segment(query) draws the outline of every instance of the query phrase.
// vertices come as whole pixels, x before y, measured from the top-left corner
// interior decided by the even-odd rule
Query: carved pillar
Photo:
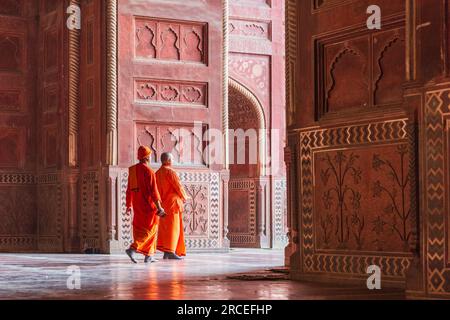
[[[68,30],[68,44],[69,42],[68,51],[69,56],[68,59],[68,107],[68,117],[69,149],[68,162],[70,167],[76,167],[78,163],[77,148],[78,150],[79,119],[80,91],[79,93],[80,73],[80,39],[81,35],[80,30],[76,28],[73,28]],[[80,7],[80,0],[70,0],[69,5],[72,6]],[[75,13],[71,19],[77,19],[78,17]],[[76,24],[77,20],[73,22]]]
[[[289,267],[290,261],[290,257],[294,249],[292,234],[292,216],[293,212],[292,207],[292,182],[289,173],[291,169],[292,156],[290,148],[286,146],[284,154],[284,159],[286,167],[287,175],[287,218],[288,240],[288,244],[285,249],[285,265]]]
[[[292,125],[294,120],[296,96],[296,82],[295,80],[296,74],[297,46],[297,5],[296,0],[287,0],[286,3],[286,42],[286,106],[286,115],[287,117],[286,122],[288,126]]]
[[[106,46],[107,54],[107,98],[106,96],[107,104],[107,128],[106,163],[109,165],[116,166],[118,162],[117,112],[117,0],[106,0],[106,26],[107,36],[106,34],[107,42]]]
[[[450,25],[449,12],[450,6],[448,0],[443,0],[441,4],[441,9],[442,15],[441,13],[442,25],[442,35],[441,44],[444,57],[443,58],[444,62],[443,71],[443,77],[447,79],[450,75],[450,62],[449,33],[448,35]]]
[[[79,171],[73,171],[67,175],[65,183],[66,183],[66,196],[68,217],[67,226],[67,231],[65,239],[64,252],[80,252],[80,238],[78,206],[79,200],[79,196],[78,192],[79,188]]]
[[[270,247],[268,231],[268,221],[270,221],[267,216],[269,206],[268,203],[268,192],[269,178],[260,178],[259,183],[257,189],[257,197],[258,201],[257,210],[257,235],[258,243],[260,248],[268,248]]]
[[[223,0],[222,5],[223,3],[223,77],[222,81],[223,86],[222,90],[223,97],[222,120],[223,139],[224,143],[223,145],[224,167],[225,172],[222,174],[223,190],[223,247],[227,249],[230,245],[230,242],[228,238],[228,194],[229,172],[229,112],[228,108],[229,82],[229,68],[228,64],[229,48],[229,0]]]

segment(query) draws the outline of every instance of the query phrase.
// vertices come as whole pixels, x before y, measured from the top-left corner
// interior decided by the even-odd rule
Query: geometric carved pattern
[[[296,0],[286,0],[286,64],[286,107],[287,125],[292,125],[295,111],[296,93],[296,79],[297,71],[296,73],[297,57],[297,44],[298,40],[297,33],[298,29],[297,12],[298,9]]]
[[[318,237],[323,239],[323,233],[318,234],[319,230],[316,203],[317,205],[316,189],[314,180],[324,179],[331,182],[336,181],[328,175],[326,170],[322,169],[322,177],[317,177],[317,170],[313,169],[315,162],[315,154],[323,154],[324,150],[328,149],[332,151],[340,148],[345,149],[356,149],[372,144],[385,145],[404,143],[409,143],[409,138],[412,130],[407,119],[387,121],[366,124],[360,124],[343,127],[326,128],[300,132],[299,146],[301,151],[300,160],[301,172],[300,176],[301,198],[302,260],[304,272],[309,273],[326,273],[358,276],[362,277],[366,275],[366,267],[374,263],[381,267],[383,275],[393,280],[403,280],[411,262],[411,254],[406,252],[386,252],[360,251],[356,249],[352,251],[344,250],[337,254],[324,247],[319,250],[316,244]],[[345,163],[347,160],[357,178],[359,174],[359,162],[349,154],[346,158],[341,158]],[[349,200],[349,206],[357,204],[353,199],[359,199],[354,197]],[[411,219],[414,219],[415,212],[411,212]],[[342,236],[342,241],[347,234],[338,233]],[[332,249],[340,249],[334,245]],[[415,208],[412,202],[410,208]],[[336,156],[337,161],[342,157]],[[409,200],[413,202],[414,196]],[[354,196],[358,196],[355,190]]]
[[[170,81],[171,82],[156,80],[135,80],[135,101],[141,103],[149,103],[153,102],[174,104],[182,104],[206,106],[207,102],[207,84],[205,83],[182,82]]]
[[[206,52],[207,45],[206,40],[206,24],[190,22],[163,20],[157,20],[149,18],[136,18],[135,23],[136,32],[135,51],[136,57],[140,59],[155,59],[169,61],[180,61],[206,63],[207,59]]]
[[[9,173],[4,173],[0,174],[0,184],[10,184],[14,185],[21,184],[33,184],[35,183],[35,179],[34,175],[30,174],[22,173],[17,174]]]
[[[121,205],[119,209],[120,215],[118,233],[119,231],[119,242],[120,248],[124,249],[128,249],[130,245],[131,245],[133,241],[132,234],[132,216],[126,213],[126,192],[128,184],[128,170],[123,170],[120,176],[120,203]]]
[[[424,142],[426,158],[426,165],[425,172],[427,172],[424,191],[426,191],[425,212],[427,230],[425,234],[427,235],[426,250],[426,266],[427,272],[428,292],[438,295],[447,295],[450,290],[450,267],[448,259],[450,252],[448,252],[448,235],[450,230],[449,225],[449,196],[448,192],[449,184],[449,168],[450,150],[449,146],[450,140],[449,132],[450,126],[450,89],[434,91],[427,92],[426,96],[425,117],[425,140]]]
[[[275,180],[274,199],[273,207],[274,207],[273,225],[274,235],[274,247],[279,248],[284,248],[288,243],[287,228],[286,230],[287,220],[287,197],[286,193],[287,187],[287,182],[285,178]]]
[[[233,179],[229,181],[229,199],[230,203],[229,207],[233,210],[229,210],[229,232],[228,237],[233,247],[244,247],[255,246],[257,241],[256,236],[256,181],[253,179]]]
[[[63,210],[62,195],[62,188],[58,174],[50,173],[52,174],[42,174],[35,180],[38,182],[37,193],[38,227],[38,247],[41,252],[61,252],[63,249],[62,232],[63,234],[63,221],[62,214]]]
[[[266,22],[252,21],[248,21],[242,20],[234,19],[230,21],[229,28],[230,35],[244,37],[270,39],[270,24]]]
[[[99,190],[100,186],[99,180],[97,172],[87,172],[82,175],[81,208],[81,237],[82,243],[81,243],[83,250],[90,249],[97,249],[102,247],[100,241],[101,228],[99,212],[100,198]]]

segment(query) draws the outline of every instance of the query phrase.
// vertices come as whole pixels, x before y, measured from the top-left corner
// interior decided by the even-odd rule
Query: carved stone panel
[[[3,0],[1,5],[0,8],[0,14],[4,15],[15,16],[21,16],[22,10],[22,1],[24,0]]]
[[[341,149],[330,151],[316,152],[314,157],[315,171],[315,209],[316,241],[317,250],[333,248],[346,251],[399,252],[408,252],[413,231],[411,229],[410,180],[409,169],[410,157],[407,144],[392,145],[348,150]],[[370,161],[360,161],[366,158]]]
[[[206,107],[208,102],[207,83],[172,81],[155,80],[135,79],[135,101],[138,103],[157,103],[158,105],[165,104],[171,106],[179,104],[183,105],[202,106]]]
[[[403,91],[402,86],[406,78],[404,59],[405,46],[404,35],[404,29],[399,22],[391,26],[386,26],[383,32],[373,33],[361,30],[347,35],[339,33],[316,40],[317,63],[316,72],[316,113],[319,118],[328,113],[338,113],[343,111],[358,110],[370,110],[376,107],[399,105],[403,102]]]
[[[10,251],[15,252],[36,250],[36,240],[37,224],[35,195],[34,176],[30,174],[0,174],[0,251]]]
[[[393,281],[403,281],[411,261],[410,245],[416,240],[417,229],[416,220],[414,154],[413,140],[414,135],[412,127],[407,119],[389,121],[330,128],[301,132],[299,137],[301,152],[300,164],[301,206],[303,258],[302,263],[306,273],[327,273],[331,275],[364,276],[368,266],[374,264],[383,266],[382,271],[385,277]]]
[[[25,164],[25,147],[26,133],[24,128],[18,128],[0,127],[0,168],[23,168]]]
[[[63,233],[63,210],[62,187],[59,175],[54,173],[38,175],[37,180],[37,203],[38,225],[38,245],[39,251],[46,252],[61,252],[63,249],[62,237]]]
[[[22,94],[20,90],[1,90],[0,93],[0,113],[11,112],[19,112],[22,108],[23,103],[22,97],[21,99]]]
[[[100,209],[100,184],[98,175],[98,172],[87,172],[82,175],[81,188],[81,244],[83,250],[100,250],[102,247],[101,238],[102,240],[102,229]]]
[[[135,18],[135,57],[141,59],[152,59],[168,61],[179,61],[203,63],[207,63],[207,31],[206,24],[200,23],[181,21],[164,20],[148,18]]]
[[[254,179],[231,179],[229,183],[229,234],[228,236],[231,242],[231,245],[235,247],[249,247],[256,246],[257,242],[256,235],[256,211],[257,207],[256,200],[256,184]]]
[[[186,202],[183,215],[183,221],[186,234],[186,245],[188,249],[211,249],[220,247],[220,209],[219,205],[220,201],[220,182],[219,173],[207,172],[179,172],[179,176],[182,184],[190,197],[190,199]]]
[[[194,126],[196,125],[174,124],[136,123],[136,148],[141,145],[146,145],[150,147],[152,151],[152,163],[159,163],[161,154],[165,152],[171,152],[177,165],[190,166],[194,165],[199,166],[205,166],[205,145],[203,142],[203,135],[206,128],[204,125]]]
[[[271,27],[269,22],[261,21],[255,21],[236,19],[231,19],[230,22],[229,29],[230,35],[235,36],[270,40],[271,36]]]
[[[271,83],[270,79],[270,57],[266,56],[243,54],[230,54],[229,60],[230,74],[231,77],[238,80],[244,84],[253,92],[254,92],[265,106],[270,105],[270,87]]]
[[[23,35],[4,33],[0,33],[0,72],[9,72],[18,73],[22,71],[25,59],[24,50]]]

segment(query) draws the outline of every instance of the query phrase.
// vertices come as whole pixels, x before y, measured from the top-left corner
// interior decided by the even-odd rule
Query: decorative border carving
[[[285,178],[275,180],[274,185],[274,201],[273,205],[274,209],[273,222],[273,236],[275,248],[276,247],[284,248],[287,245],[289,240],[287,234],[286,228],[287,212],[287,181]]]
[[[448,191],[448,163],[450,152],[448,147],[449,139],[448,135],[450,114],[450,88],[445,88],[440,90],[430,91],[425,94],[425,113],[424,117],[425,123],[424,137],[425,155],[425,168],[426,176],[424,189],[426,193],[425,198],[425,215],[423,216],[426,228],[425,233],[427,236],[425,247],[426,253],[426,263],[427,291],[433,295],[448,296],[448,289],[450,285],[450,268],[448,246],[448,235],[450,230],[448,214],[449,214]]]
[[[287,109],[286,116],[286,122],[288,126],[292,125],[294,121],[296,101],[296,94],[297,54],[298,23],[297,0],[286,0],[286,21],[285,25],[286,41],[286,105]]]
[[[0,184],[10,184],[14,185],[23,184],[35,184],[36,180],[36,179],[34,174],[20,173],[2,173],[4,174],[0,174]]]

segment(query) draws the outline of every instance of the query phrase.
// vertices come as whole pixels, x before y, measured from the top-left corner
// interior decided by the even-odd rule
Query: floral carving
[[[323,233],[323,243],[328,247],[332,234],[332,227],[334,227],[334,234],[341,248],[346,248],[351,234],[354,238],[359,249],[361,248],[364,240],[362,235],[365,225],[364,217],[360,214],[361,204],[361,194],[353,187],[348,185],[348,178],[352,179],[354,185],[358,185],[361,180],[362,171],[355,164],[360,157],[352,153],[350,156],[346,156],[341,150],[333,158],[328,154],[322,160],[327,164],[327,168],[321,171],[321,180],[326,188],[322,195],[322,199],[325,209],[329,211],[320,219],[320,223]],[[332,212],[337,212],[333,217]]]
[[[161,98],[162,96],[163,100],[170,101],[176,101],[179,96],[179,91],[176,87],[169,85],[165,85],[161,90]]]
[[[373,169],[378,172],[385,172],[393,184],[388,186],[379,180],[375,181],[373,185],[373,197],[382,199],[385,194],[387,197],[387,203],[382,213],[373,221],[374,231],[379,235],[384,232],[384,228],[388,227],[391,232],[397,235],[404,244],[406,250],[409,245],[409,241],[412,233],[408,225],[408,220],[411,214],[411,209],[408,204],[409,202],[407,196],[408,192],[409,180],[407,161],[408,150],[406,145],[401,145],[397,147],[397,152],[399,156],[399,169],[390,161],[377,154],[373,156],[372,165]]]
[[[189,235],[203,235],[207,233],[208,225],[208,207],[207,186],[202,185],[191,184],[193,185],[184,185],[185,189],[190,198],[185,204],[184,225],[185,232]]]

